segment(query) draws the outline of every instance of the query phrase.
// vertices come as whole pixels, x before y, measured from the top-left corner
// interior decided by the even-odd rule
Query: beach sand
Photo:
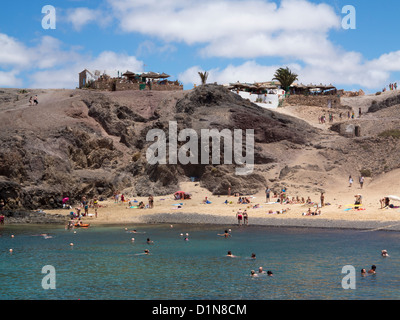
[[[92,225],[150,223],[185,223],[229,225],[237,224],[236,214],[239,209],[247,209],[249,225],[291,227],[345,228],[375,230],[400,230],[400,208],[386,209],[380,209],[380,199],[387,194],[388,187],[392,181],[392,187],[400,178],[400,170],[396,170],[373,181],[367,178],[362,189],[356,181],[350,189],[347,180],[325,194],[325,203],[330,204],[321,208],[321,216],[305,216],[301,215],[310,207],[314,209],[313,205],[293,204],[266,203],[265,193],[262,191],[250,197],[251,203],[246,205],[237,204],[238,197],[230,196],[215,196],[195,182],[186,182],[181,184],[181,189],[193,195],[190,200],[174,200],[172,195],[154,197],[154,209],[140,209],[128,208],[127,201],[134,199],[148,203],[147,197],[132,197],[125,195],[126,199],[124,203],[116,203],[111,199],[100,202],[101,206],[98,210],[98,217],[83,217],[83,221]],[[320,193],[309,194],[307,190],[289,188],[287,192],[289,197],[297,196],[307,199],[308,195],[314,203],[319,203]],[[347,210],[350,204],[354,204],[356,194],[363,194],[363,210]],[[67,209],[47,210],[47,214],[65,214],[66,219],[71,210]],[[203,204],[206,196],[212,204]],[[285,214],[276,214],[282,209],[287,209]],[[257,204],[261,207],[256,209],[252,208]],[[183,202],[181,208],[175,205]],[[94,209],[90,208],[89,213],[94,213]],[[225,204],[226,199],[233,204]],[[399,194],[393,189],[393,195]],[[271,209],[275,214],[268,214]],[[395,205],[400,205],[400,203],[391,202]],[[271,202],[277,199],[272,197]]]

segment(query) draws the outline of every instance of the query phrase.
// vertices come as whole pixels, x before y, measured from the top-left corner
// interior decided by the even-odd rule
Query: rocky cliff
[[[304,121],[259,107],[220,86],[214,85],[204,85],[189,91],[179,92],[143,92],[137,91],[115,92],[103,92],[83,90],[48,90],[24,91],[5,89],[0,94],[0,119],[2,123],[0,153],[0,198],[6,200],[8,209],[24,208],[29,209],[60,207],[64,196],[78,201],[83,195],[110,197],[115,190],[127,192],[134,196],[163,195],[179,190],[179,182],[195,177],[200,184],[215,194],[225,194],[229,186],[233,192],[252,194],[265,187],[268,179],[268,172],[290,156],[283,150],[297,150],[316,137],[318,131]],[[210,164],[149,164],[145,152],[153,142],[145,140],[149,130],[157,128],[168,134],[170,121],[177,122],[178,131],[191,128],[201,135],[201,129],[231,130],[242,129],[244,134],[246,129],[254,129],[255,145],[254,156],[256,167],[251,175],[241,176],[235,174],[236,164]],[[28,100],[32,94],[39,94],[39,106],[29,106]],[[178,142],[178,148],[186,142]]]

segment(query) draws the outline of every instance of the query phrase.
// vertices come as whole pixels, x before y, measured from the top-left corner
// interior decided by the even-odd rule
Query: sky
[[[379,92],[390,83],[400,82],[400,44],[399,40],[400,24],[400,1],[344,0],[323,1],[309,0],[139,0],[15,0],[2,3],[0,14],[0,87],[29,88],[74,88],[78,86],[78,73],[85,69],[111,73],[130,71],[138,73],[151,71],[170,74],[172,80],[181,80],[186,90],[201,82],[198,72],[209,71],[208,82],[226,84],[239,81],[252,83],[272,80],[276,70],[281,67],[288,67],[298,75],[298,82],[306,84],[334,84],[338,89],[355,90],[363,89],[367,93]],[[55,8],[49,11],[44,6]]]

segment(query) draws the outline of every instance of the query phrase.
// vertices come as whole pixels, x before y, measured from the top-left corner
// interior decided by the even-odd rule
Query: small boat
[[[91,225],[89,224],[75,224],[75,227],[88,227]]]

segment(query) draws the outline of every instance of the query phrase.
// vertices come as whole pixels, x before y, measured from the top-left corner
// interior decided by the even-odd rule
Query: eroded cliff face
[[[304,121],[263,109],[217,85],[206,85],[187,92],[104,92],[81,90],[46,90],[31,92],[3,91],[0,95],[0,119],[2,123],[0,153],[0,198],[4,199],[10,209],[25,208],[29,209],[62,207],[62,198],[68,197],[72,200],[78,200],[84,195],[88,197],[98,196],[109,197],[116,190],[127,190],[133,196],[163,195],[173,193],[179,189],[179,182],[194,177],[206,188],[215,194],[226,194],[228,187],[237,192],[251,195],[266,186],[266,172],[286,156],[276,151],[280,148],[299,149],[319,133]],[[202,129],[231,130],[242,129],[244,142],[246,129],[254,129],[255,148],[254,152],[255,168],[250,175],[242,176],[236,175],[237,164],[223,164],[224,154],[223,142],[221,142],[221,165],[212,164],[210,150],[208,163],[190,164],[169,164],[169,156],[166,164],[150,164],[145,153],[155,141],[146,141],[147,133],[153,129],[159,129],[166,133],[168,148],[171,139],[169,135],[171,122],[176,123],[178,132],[184,129],[193,129],[200,138]],[[34,92],[39,95],[39,106],[28,106],[27,100]],[[178,141],[177,148],[181,148],[187,141]]]

